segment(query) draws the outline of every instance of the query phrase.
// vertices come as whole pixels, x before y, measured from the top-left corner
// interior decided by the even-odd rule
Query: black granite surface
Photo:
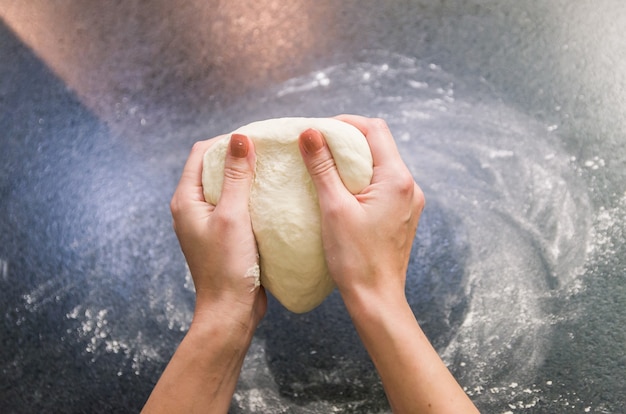
[[[0,412],[138,412],[189,325],[193,306],[193,287],[171,226],[169,202],[192,142],[226,132],[255,119],[292,115],[325,116],[347,111],[388,119],[402,154],[428,198],[410,263],[406,293],[419,321],[463,386],[483,412],[587,412],[618,413],[626,411],[626,95],[626,4],[617,0],[591,1],[314,1],[62,2],[0,0]],[[380,382],[336,292],[317,309],[301,316],[290,313],[273,300],[252,344],[230,411],[235,412],[388,412]]]

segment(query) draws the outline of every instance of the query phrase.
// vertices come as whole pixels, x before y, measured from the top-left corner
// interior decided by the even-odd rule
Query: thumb
[[[311,177],[318,194],[319,201],[322,207],[328,203],[332,203],[338,197],[344,196],[347,191],[338,173],[336,165],[329,148],[320,132],[313,129],[308,129],[299,136],[299,145],[303,160]]]
[[[224,177],[221,194],[218,205],[223,205],[229,209],[239,207],[244,207],[247,209],[250,191],[254,174],[254,166],[255,160],[254,147],[252,142],[247,136],[240,134],[232,134],[226,155],[224,166]]]

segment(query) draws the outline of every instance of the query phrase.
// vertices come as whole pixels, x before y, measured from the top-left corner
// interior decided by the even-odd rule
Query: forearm
[[[365,293],[344,295],[344,300],[359,334],[378,371],[393,411],[399,413],[431,412],[442,413],[473,413],[477,410],[451,374],[419,326],[403,294],[389,295],[383,298]]]
[[[251,332],[241,325],[226,324],[218,320],[215,324],[193,324],[173,356],[154,389],[142,412],[147,413],[227,413],[244,359],[252,338]]]

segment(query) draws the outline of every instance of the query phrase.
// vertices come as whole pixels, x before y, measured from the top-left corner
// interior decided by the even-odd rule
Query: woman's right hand
[[[320,132],[312,129],[305,131],[300,138],[300,146],[303,158],[317,190],[322,218],[322,236],[327,265],[347,306],[354,297],[387,295],[389,300],[397,300],[399,295],[404,296],[405,277],[412,244],[424,203],[424,196],[401,158],[387,124],[382,120],[349,115],[343,115],[336,118],[357,127],[366,137],[373,157],[373,175],[371,183],[361,193],[354,195],[347,190],[340,179],[331,153]]]
[[[326,260],[331,275],[335,281],[354,324],[379,373],[393,412],[478,413],[475,407],[451,374],[419,326],[405,296],[406,273],[413,240],[424,204],[424,197],[401,158],[385,121],[345,115],[337,118],[356,127],[366,136],[373,158],[373,177],[371,183],[361,193],[353,195],[345,188],[338,174],[333,158],[320,133],[309,129],[300,135],[301,152],[317,191],[321,213],[322,238]]]

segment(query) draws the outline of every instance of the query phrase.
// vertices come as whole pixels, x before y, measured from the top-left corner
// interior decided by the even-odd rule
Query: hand
[[[381,295],[390,295],[389,300],[396,300],[398,296],[404,296],[405,277],[412,244],[420,216],[424,206],[424,197],[401,158],[389,129],[383,120],[344,115],[337,118],[358,128],[366,136],[373,158],[373,177],[370,185],[359,194],[353,195],[345,188],[338,174],[332,155],[321,134],[314,130],[307,130],[300,136],[300,146],[303,157],[318,193],[322,219],[322,235],[325,254],[329,271],[348,306],[353,293]]]
[[[253,142],[245,135],[232,135],[226,157],[222,195],[216,207],[205,201],[201,181],[203,156],[207,149],[223,136],[195,144],[184,168],[180,182],[171,201],[173,225],[193,278],[197,297],[193,323],[224,318],[244,324],[253,330],[265,313],[267,302],[264,290],[258,283],[258,253],[248,210],[249,193],[253,177],[255,158]]]
[[[476,409],[438,355],[419,326],[406,299],[404,290],[409,257],[413,240],[424,204],[424,197],[401,158],[385,121],[345,115],[337,118],[356,127],[366,136],[373,158],[373,175],[371,183],[360,194],[351,195],[340,180],[333,158],[320,133],[309,129],[300,135],[301,152],[318,194],[321,213],[322,238],[326,260],[331,275],[335,281],[354,324],[379,373],[393,412],[477,413]]]
[[[222,194],[217,206],[210,205],[204,200],[201,176],[204,152],[216,141],[212,140],[195,143],[184,169],[181,179],[171,202],[174,227],[191,272],[196,290],[196,306],[191,326],[152,392],[142,412],[147,413],[160,413],[227,412],[246,353],[250,345],[254,331],[265,312],[267,304],[266,294],[251,270],[257,266],[258,256],[248,211],[249,193],[253,175],[255,156],[252,142],[244,135],[232,135],[226,157]]]

